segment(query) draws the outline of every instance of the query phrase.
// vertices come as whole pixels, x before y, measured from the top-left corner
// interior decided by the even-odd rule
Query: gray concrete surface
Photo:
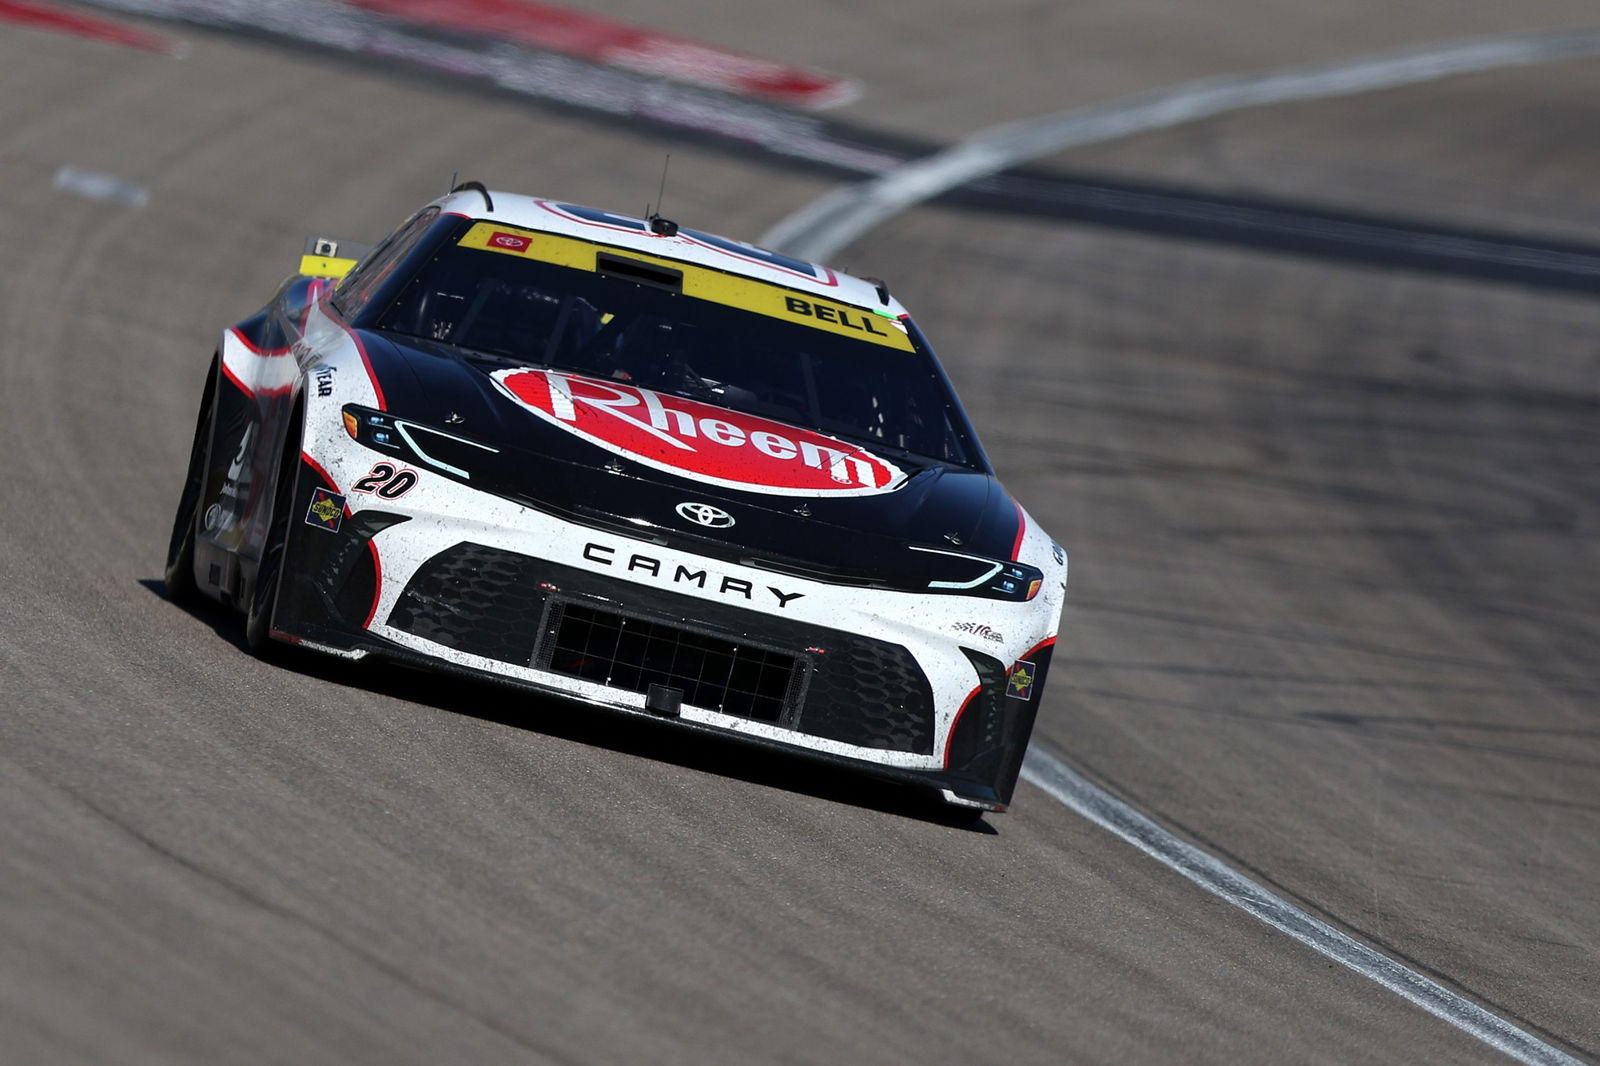
[[[313,229],[376,236],[459,171],[495,184],[631,210],[653,195],[662,142],[650,136],[202,33],[183,62],[0,26],[0,449],[0,1032],[5,1062],[1496,1062],[1498,1055],[1184,883],[1027,788],[989,834],[946,823],[888,789],[814,777],[793,764],[493,691],[317,664],[263,665],[243,653],[230,618],[175,609],[158,595],[161,559],[203,368],[218,329],[255,309]],[[848,254],[849,266],[887,276],[936,340],[1009,484],[1073,551],[1075,588],[1038,742],[1313,909],[1581,1054],[1600,1050],[1596,630],[1598,306],[1595,301],[928,208],[893,221]],[[1003,64],[974,38],[1117,53],[1127,62],[1079,66],[1085,100],[1219,69],[1268,66],[1479,29],[1532,29],[1585,13],[1557,4],[1387,25],[1308,7],[1245,41],[1165,5],[971,19],[746,5],[737,19],[705,3],[655,24],[873,81],[856,118],[909,133],[983,126],[1055,91],[1056,62]],[[1455,189],[1476,214],[1523,219],[1531,189],[1549,225],[1594,219],[1585,142],[1541,128],[1568,70],[1495,75],[1490,96],[1509,113],[1499,140],[1446,137],[1399,168],[1362,155],[1399,108],[1451,130],[1462,113],[1422,107],[1442,86],[1345,102],[1323,157],[1369,176],[1373,201],[1409,211],[1422,187]],[[732,236],[751,236],[826,186],[755,160],[674,148],[675,214]],[[1313,109],[1278,127],[1269,114],[1235,119],[1228,138],[1264,175],[1246,190],[1318,199],[1320,167],[1273,165]],[[152,189],[145,210],[88,203],[50,190],[54,170],[67,163],[120,173]],[[1134,171],[1229,181],[1177,133],[1124,148]],[[932,63],[959,86],[934,102],[921,78]],[[1241,3],[1218,6],[1224,22],[1251,24]]]

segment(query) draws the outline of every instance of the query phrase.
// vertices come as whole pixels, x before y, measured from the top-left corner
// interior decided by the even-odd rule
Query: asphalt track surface
[[[160,597],[160,563],[203,370],[220,328],[252,311],[294,262],[306,232],[378,236],[458,171],[498,185],[631,211],[653,197],[662,148],[674,148],[670,212],[704,229],[753,236],[832,185],[774,162],[251,41],[196,32],[185,60],[0,26],[0,708],[0,1060],[8,1063],[860,1062],[1503,1062],[1500,1054],[1228,906],[1024,785],[1013,813],[965,824],[883,787],[815,776],[805,765],[451,681],[246,655],[232,618],[177,609]],[[935,340],[1008,484],[1074,555],[1063,641],[1036,742],[1168,826],[1313,912],[1583,1059],[1600,1055],[1600,608],[1600,301],[1574,289],[1458,278],[1284,248],[1269,252],[1167,234],[930,207],[887,220],[839,262],[889,279]],[[1183,4],[962,7],[681,4],[666,29],[856,77],[866,89],[844,117],[911,136],[953,140],[988,124],[1217,72],[1266,69],[1458,35],[1581,25],[1587,6],[1277,5],[1219,0],[1203,19]],[[1081,173],[1564,241],[1600,239],[1600,61],[1576,61],[1230,116],[1050,160]],[[144,208],[77,199],[50,186],[64,164],[121,174],[149,188]],[[610,10],[663,25],[643,2]]]

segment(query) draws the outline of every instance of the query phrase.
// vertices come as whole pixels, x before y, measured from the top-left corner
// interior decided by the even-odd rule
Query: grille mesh
[[[782,718],[796,674],[794,657],[684,629],[576,604],[563,604],[544,652],[553,671],[644,694],[652,683],[678,688],[688,704],[744,718],[775,723]]]

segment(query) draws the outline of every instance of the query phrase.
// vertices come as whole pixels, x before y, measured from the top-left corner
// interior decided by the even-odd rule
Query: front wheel
[[[198,598],[198,588],[194,574],[194,546],[198,506],[205,474],[204,468],[211,435],[216,373],[215,358],[208,374],[200,406],[185,480],[174,519],[163,577],[165,596],[175,603],[190,603]]]
[[[299,435],[297,431],[299,415],[297,410],[291,421],[291,431],[283,449],[268,530],[246,614],[246,644],[255,655],[265,658],[270,656],[278,645],[270,638],[283,575],[299,470]]]

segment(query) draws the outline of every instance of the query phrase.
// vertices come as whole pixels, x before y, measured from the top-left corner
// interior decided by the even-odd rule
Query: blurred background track
[[[256,309],[314,231],[373,239],[444,188],[449,175],[630,212],[655,198],[663,151],[673,152],[668,213],[700,228],[749,239],[834,186],[843,172],[752,147],[265,39],[94,13],[186,44],[185,58],[0,23],[0,582],[0,1042],[7,1063],[140,1062],[1496,1062],[1497,1053],[1213,899],[1024,785],[1013,812],[973,829],[887,788],[817,776],[805,765],[473,686],[302,661],[276,668],[247,657],[231,618],[167,605],[158,578],[206,360],[221,329]],[[1042,217],[993,200],[910,210],[840,254],[840,266],[886,277],[933,337],[1008,484],[1074,557],[1062,646],[1036,742],[1265,883],[1581,1057],[1600,1054],[1600,666],[1600,512],[1600,304],[1582,283],[1548,285],[1095,217]],[[993,124],[1211,74],[1326,61],[1436,39],[1584,25],[1589,3],[1342,5],[1211,3],[734,5],[608,3],[609,17],[856,83],[860,95],[828,112],[790,112],[898,159]],[[1046,184],[1370,221],[1409,235],[1456,231],[1587,257],[1600,241],[1600,60],[1578,60],[1222,117],[1040,161],[1029,173]],[[63,167],[114,176],[146,196],[94,201],[55,185]]]

